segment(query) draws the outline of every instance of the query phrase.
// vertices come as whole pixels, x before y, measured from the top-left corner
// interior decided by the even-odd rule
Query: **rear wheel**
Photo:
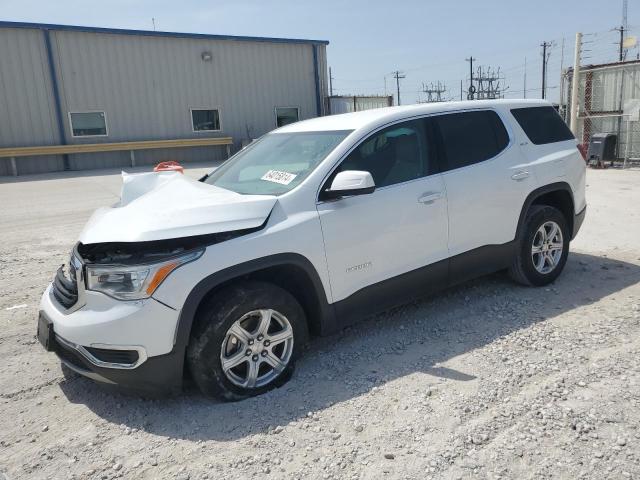
[[[569,248],[569,234],[566,220],[561,212],[554,207],[542,205],[533,205],[527,214],[517,249],[517,253],[509,270],[510,276],[516,281],[526,285],[541,286],[546,285],[553,281],[559,276],[563,269],[567,259]]]
[[[230,287],[213,296],[199,312],[193,336],[187,351],[187,360],[195,382],[205,394],[228,400],[236,400],[260,394],[283,384],[291,377],[295,362],[307,340],[306,322],[303,309],[290,293],[272,284],[261,282],[247,282]]]

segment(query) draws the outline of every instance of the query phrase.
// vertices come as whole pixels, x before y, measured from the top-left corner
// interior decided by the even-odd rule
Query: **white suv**
[[[147,173],[124,176],[121,202],[95,212],[83,231],[66,270],[62,266],[41,299],[38,338],[72,370],[100,381],[145,391],[179,391],[187,372],[205,394],[226,399],[238,399],[261,393],[288,380],[310,332],[322,335],[337,331],[357,319],[479,275],[505,269],[520,283],[538,286],[550,283],[563,271],[571,241],[585,216],[585,165],[572,134],[550,104],[542,101],[497,100],[394,107],[313,119],[285,126],[262,137],[198,182],[178,173]]]

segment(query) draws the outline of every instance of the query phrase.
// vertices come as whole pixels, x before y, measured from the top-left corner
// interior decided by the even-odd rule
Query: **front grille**
[[[52,292],[54,296],[59,303],[66,308],[70,308],[78,302],[78,289],[75,275],[75,271],[73,268],[69,268],[69,280],[64,273],[64,266],[60,266],[54,279]]]
[[[91,347],[84,347],[87,351],[97,359],[103,362],[130,365],[135,364],[139,358],[138,352],[134,350],[125,350],[107,349]]]

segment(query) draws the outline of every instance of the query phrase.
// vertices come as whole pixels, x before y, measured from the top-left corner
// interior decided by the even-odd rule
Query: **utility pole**
[[[542,89],[541,98],[544,99],[546,98],[546,74],[548,57],[547,53],[547,49],[552,46],[552,42],[547,42],[545,40],[541,46],[543,48],[542,55],[543,59],[542,68]]]
[[[406,75],[399,71],[395,71],[394,73],[393,71],[393,75],[396,80],[397,88],[397,105],[401,105],[399,80],[402,79],[406,78]]]
[[[565,38],[563,35],[561,47],[560,72],[560,86],[559,107],[559,111],[562,117],[566,119],[566,110],[564,106],[564,81],[565,75],[564,64],[565,42]]]
[[[627,15],[628,7],[628,0],[623,0],[622,5],[622,22],[621,26],[619,30],[620,34],[619,57],[619,61],[622,62],[626,56],[626,52],[623,51],[624,36],[624,32],[628,30]]]
[[[613,29],[617,31],[620,33],[619,46],[619,60],[621,63],[624,59],[624,52],[623,48],[624,42],[624,35],[625,29],[624,25],[622,25],[618,28]]]
[[[572,81],[571,100],[570,123],[570,127],[575,137],[578,138],[578,93],[580,82],[580,65],[582,41],[582,33],[576,32],[574,65]]]
[[[523,94],[523,98],[527,99],[527,60],[525,56],[524,61],[524,75]]]
[[[334,78],[332,75],[332,70],[330,66],[329,68],[329,80],[330,96],[333,96],[333,89],[332,82]]]
[[[627,14],[628,0],[623,0],[622,5],[622,22],[619,30],[620,34],[619,53],[619,61],[622,62],[625,60],[627,51],[624,48],[624,32],[628,31]],[[624,88],[625,73],[624,68],[620,77],[619,98],[619,111],[623,109],[622,105]],[[616,143],[616,157],[620,157],[620,143],[622,120],[621,115],[617,120],[617,136],[618,140]],[[627,121],[627,133],[631,124]],[[629,139],[627,135],[627,148]],[[613,160],[610,164],[613,165]],[[625,158],[625,165],[626,163],[626,156]]]
[[[470,65],[470,83],[468,91],[467,99],[470,100],[474,100],[475,88],[473,84],[473,61],[476,60],[473,56],[469,56],[471,57],[465,59],[465,61],[468,61]]]

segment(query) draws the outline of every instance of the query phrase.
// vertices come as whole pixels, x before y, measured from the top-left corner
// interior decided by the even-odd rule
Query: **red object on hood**
[[[164,161],[166,162],[161,162],[157,164],[154,168],[154,172],[171,171],[176,171],[184,174],[184,168],[176,161]]]

